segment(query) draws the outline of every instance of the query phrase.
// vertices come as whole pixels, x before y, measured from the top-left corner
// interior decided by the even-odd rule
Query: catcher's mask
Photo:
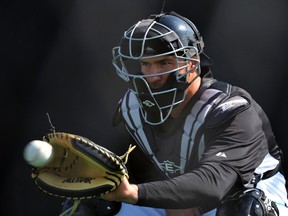
[[[203,53],[204,44],[199,32],[193,23],[189,20],[174,12],[169,12],[156,15],[151,15],[148,19],[144,19],[132,26],[125,32],[123,37],[119,46],[113,48],[113,64],[119,76],[123,79],[131,84],[131,89],[136,95],[139,101],[143,118],[148,123],[154,125],[160,124],[166,120],[175,106],[181,103],[184,99],[186,89],[195,79],[191,81],[187,81],[187,76],[189,72],[196,70],[197,75],[196,78],[200,75],[200,58],[210,63],[210,59]],[[176,62],[176,67],[172,70],[145,75],[141,71],[141,67],[139,61],[168,55],[175,56]],[[160,76],[165,74],[169,74],[168,80],[164,86],[156,90],[150,87],[146,79],[153,76]],[[193,62],[193,67],[188,68],[188,62]]]

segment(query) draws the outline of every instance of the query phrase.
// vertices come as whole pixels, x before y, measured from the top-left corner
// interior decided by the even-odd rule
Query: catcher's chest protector
[[[127,92],[121,104],[122,114],[125,120],[128,130],[142,149],[153,161],[155,165],[169,177],[171,177],[183,174],[192,163],[197,163],[203,153],[205,146],[203,133],[201,133],[201,128],[204,127],[205,118],[212,108],[225,98],[227,97],[227,94],[220,90],[211,88],[207,88],[202,94],[197,102],[193,106],[190,112],[181,124],[181,127],[177,128],[176,132],[172,133],[168,136],[164,137],[158,136],[156,131],[152,127],[144,126],[143,123],[139,103],[134,93],[130,91]]]

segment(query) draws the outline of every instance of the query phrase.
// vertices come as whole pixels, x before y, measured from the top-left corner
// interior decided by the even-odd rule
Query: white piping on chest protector
[[[122,108],[123,116],[125,119],[128,126],[128,130],[132,137],[136,139],[138,144],[142,146],[141,147],[153,160],[160,170],[164,171],[163,170],[160,164],[152,150],[145,134],[141,120],[140,106],[136,97],[136,95],[131,92],[130,92],[125,95],[124,102],[121,107]],[[128,108],[125,103],[128,99]]]
[[[186,164],[189,160],[192,153],[196,135],[198,130],[204,122],[206,117],[210,110],[213,105],[218,98],[218,97],[211,102],[207,104],[208,100],[215,95],[221,91],[213,89],[208,89],[203,92],[203,93],[200,98],[195,104],[191,110],[190,114],[187,117],[185,121],[184,127],[184,131],[182,137],[181,143],[180,158],[180,165],[181,169],[180,173],[183,174],[185,170]],[[198,158],[200,158],[204,150],[204,138],[202,134],[199,145]]]

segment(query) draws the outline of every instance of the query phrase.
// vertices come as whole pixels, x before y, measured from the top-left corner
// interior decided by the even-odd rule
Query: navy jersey
[[[261,108],[246,91],[238,87],[217,81],[211,77],[204,77],[200,88],[177,118],[170,118],[161,125],[154,126],[146,124],[142,117],[138,100],[133,92],[128,90],[120,103],[121,113],[128,131],[138,147],[138,151],[133,152],[130,156],[129,171],[133,181],[139,185],[139,199],[137,204],[160,208],[182,208],[201,207],[204,212],[216,207],[224,196],[234,188],[242,185],[249,184],[255,172],[263,172],[276,168],[281,159],[280,151],[276,142],[267,117]]]

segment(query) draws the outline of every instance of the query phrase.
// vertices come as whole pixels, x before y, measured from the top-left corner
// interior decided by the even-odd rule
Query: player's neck
[[[181,103],[176,107],[172,110],[171,115],[172,118],[176,118],[180,115],[181,111],[185,108],[187,104],[195,93],[199,90],[201,83],[201,78],[199,77],[192,82],[190,86],[186,89],[185,93],[185,97],[183,102]]]

